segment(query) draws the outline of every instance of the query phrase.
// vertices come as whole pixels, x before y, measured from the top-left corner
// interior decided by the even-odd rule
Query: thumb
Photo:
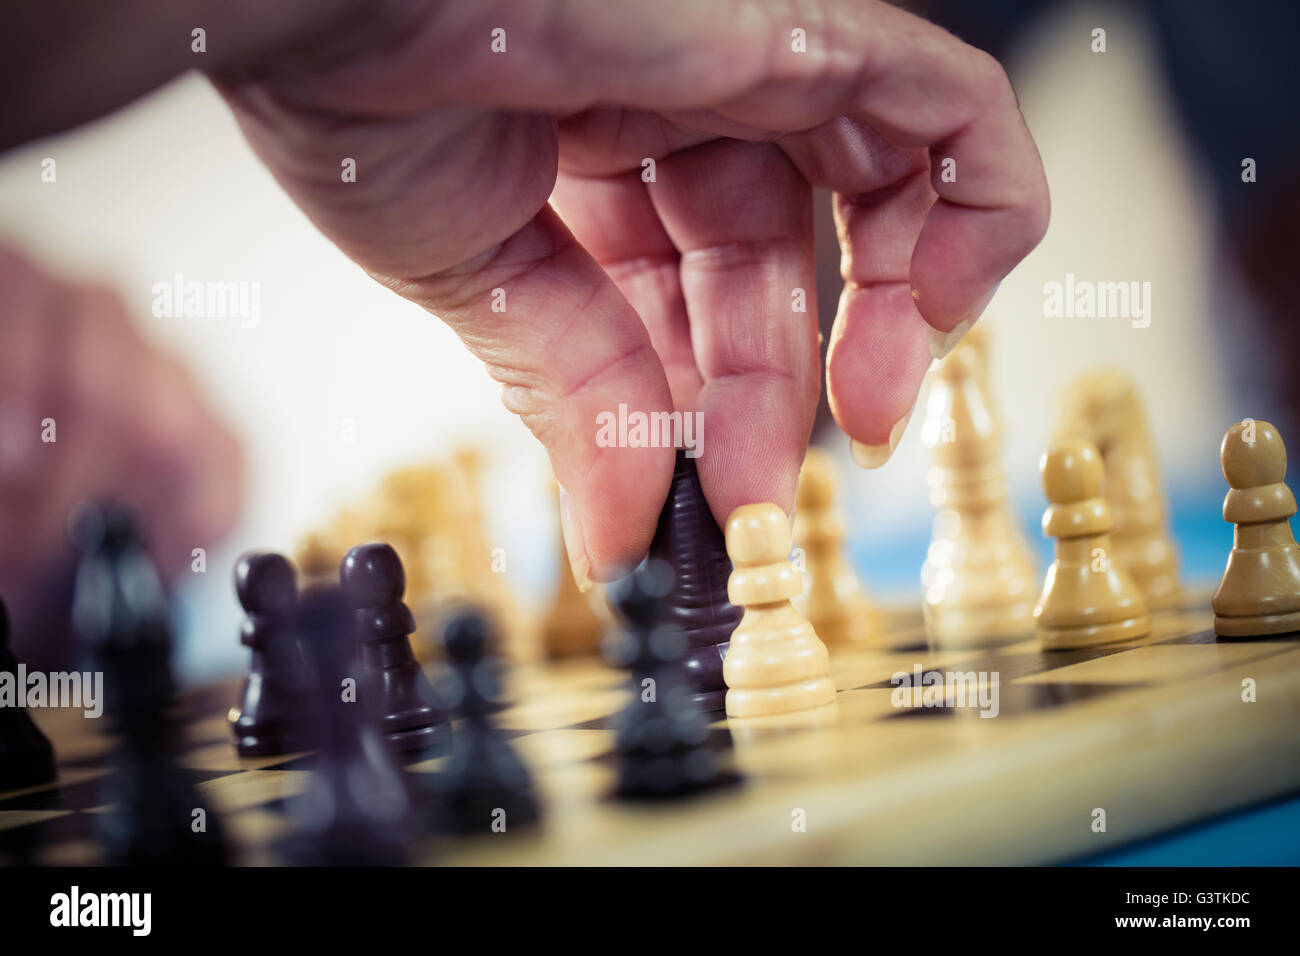
[[[503,401],[546,447],[561,491],[561,517],[570,564],[581,588],[594,580],[612,580],[629,570],[647,552],[671,480],[675,451],[665,447],[623,447],[598,439],[603,415],[616,415],[620,405],[641,412],[671,411],[674,405],[663,366],[638,315],[587,251],[577,242],[548,205],[474,270],[400,283],[399,291],[444,319],[502,385]]]
[[[647,413],[674,409],[666,375],[641,319],[607,275],[546,202],[555,184],[557,143],[553,118],[437,109],[414,119],[370,118],[341,121],[328,111],[298,109],[269,87],[254,85],[223,88],[251,144],[315,224],[378,281],[446,321],[502,385],[502,400],[546,446],[557,479],[570,499],[565,536],[577,579],[612,580],[641,558],[648,548],[671,480],[674,449],[603,447],[597,444],[597,417],[622,405]],[[338,156],[352,157],[367,175],[350,186],[338,182]]]

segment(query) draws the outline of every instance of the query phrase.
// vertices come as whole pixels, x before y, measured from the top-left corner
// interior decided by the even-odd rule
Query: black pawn
[[[83,505],[73,519],[72,534],[83,555],[78,567],[72,614],[74,629],[97,670],[103,673],[106,708],[119,739],[101,793],[110,809],[96,818],[110,865],[179,866],[222,865],[227,859],[220,819],[198,796],[191,775],[177,766],[178,732],[170,713],[175,691],[171,669],[172,638],[167,597],[157,572],[129,513],[116,506]]]
[[[421,759],[449,751],[452,729],[445,709],[429,679],[413,655],[409,636],[416,629],[413,615],[403,600],[406,574],[395,550],[385,542],[354,546],[343,559],[340,574],[342,589],[352,606],[367,705],[372,709],[386,738],[399,753],[410,759]]]
[[[293,715],[301,703],[303,680],[295,654],[271,653],[271,643],[293,642],[288,630],[297,598],[295,575],[292,565],[283,555],[266,552],[252,552],[239,557],[235,571],[236,594],[246,614],[241,629],[241,641],[251,652],[249,672],[241,687],[237,716],[231,723],[238,753],[242,758],[281,755],[301,748],[293,732]]]
[[[453,752],[444,770],[433,778],[433,828],[440,833],[470,834],[504,832],[535,823],[540,818],[530,774],[505,735],[493,722],[491,715],[502,696],[502,661],[492,652],[496,640],[488,617],[478,609],[465,609],[453,614],[447,621],[442,634],[447,662],[452,670],[447,681],[449,694],[461,723],[457,730]]]
[[[616,747],[619,797],[652,799],[679,797],[717,785],[723,780],[710,741],[709,723],[683,671],[681,661],[686,642],[675,625],[660,623],[659,604],[673,587],[673,568],[652,558],[641,569],[613,585],[609,600],[625,623],[625,630],[613,636],[606,651],[611,663],[631,668],[634,696],[616,720]]]
[[[348,687],[355,687],[356,657],[349,604],[335,587],[318,587],[305,590],[293,615],[292,632],[308,663],[310,691],[300,711],[297,733],[308,745],[318,749],[308,789],[291,803],[291,813],[298,819],[298,828],[282,846],[290,861],[299,865],[346,866],[396,866],[408,861],[410,802],[405,778],[370,714]]]
[[[18,699],[26,695],[26,688],[18,682],[18,660],[9,645],[10,629],[8,615],[4,603],[0,599],[0,675],[10,675],[7,679],[12,680],[15,697],[12,707],[0,703],[0,792],[33,786],[54,780],[56,772],[53,750],[49,741],[37,726],[25,708],[18,706]]]
[[[726,551],[725,537],[713,517],[700,483],[695,460],[679,449],[670,491],[649,550],[649,557],[666,562],[675,572],[674,586],[658,603],[658,622],[677,627],[688,644],[682,662],[698,703],[708,711],[722,711],[725,706],[726,685],[723,676],[723,660],[731,635],[744,611],[728,601],[727,583],[733,567]]]

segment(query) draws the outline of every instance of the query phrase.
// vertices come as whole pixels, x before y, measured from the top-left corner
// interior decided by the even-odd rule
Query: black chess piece
[[[495,653],[495,636],[488,615],[476,608],[465,608],[449,616],[442,633],[446,659],[452,672],[447,677],[448,695],[461,722],[457,729],[453,750],[445,768],[433,778],[431,786],[433,830],[442,833],[469,834],[505,832],[537,823],[540,813],[528,770],[504,734],[494,723],[491,715],[502,695],[502,663]]]
[[[343,560],[340,572],[341,586],[352,606],[360,657],[365,702],[375,714],[388,741],[404,758],[418,760],[450,751],[452,731],[445,707],[413,654],[409,635],[416,629],[413,615],[403,600],[405,573],[396,551],[385,542],[353,546]]]
[[[709,722],[680,664],[687,644],[676,625],[661,622],[658,605],[673,589],[674,572],[668,564],[652,557],[640,569],[610,587],[609,600],[624,622],[624,629],[615,633],[607,643],[607,657],[613,665],[631,668],[634,697],[615,720],[619,797],[656,799],[681,797],[713,787],[733,778],[724,776],[710,741]]]
[[[681,632],[688,646],[681,662],[695,691],[695,700],[708,711],[722,711],[725,707],[726,684],[723,678],[723,661],[731,635],[744,611],[728,601],[727,583],[733,567],[726,551],[725,537],[711,513],[699,479],[695,460],[679,449],[672,483],[649,550],[649,557],[666,562],[676,573],[672,590],[658,602],[660,623],[675,625]]]
[[[317,751],[312,775],[305,792],[291,802],[290,813],[299,821],[296,831],[281,845],[286,856],[297,865],[350,866],[398,866],[408,861],[411,808],[406,780],[369,711],[355,695],[357,659],[350,604],[335,586],[305,588],[292,617],[291,631],[308,662],[309,690],[295,733]],[[289,649],[281,645],[276,654],[288,655]]]
[[[295,739],[293,714],[302,704],[304,676],[296,655],[270,652],[272,642],[293,642],[288,632],[297,598],[294,568],[283,555],[267,552],[250,552],[240,557],[235,568],[236,593],[246,614],[241,629],[241,641],[251,652],[249,672],[241,687],[237,709],[232,715],[232,728],[239,756],[246,757],[282,755],[301,748],[301,742]]]
[[[0,792],[39,785],[55,779],[56,771],[53,749],[49,741],[35,723],[25,707],[19,706],[19,699],[25,697],[27,689],[19,678],[19,667],[17,657],[9,646],[10,626],[6,607],[0,599],[0,681],[11,681],[13,701],[4,701],[5,694],[0,693]]]
[[[178,732],[169,712],[175,692],[171,666],[172,639],[166,593],[130,514],[119,506],[84,504],[73,517],[72,536],[83,554],[78,567],[72,614],[74,631],[103,676],[105,703],[118,739],[100,794],[110,809],[96,818],[110,865],[222,865],[228,857],[220,820],[198,795],[191,775],[177,766]]]

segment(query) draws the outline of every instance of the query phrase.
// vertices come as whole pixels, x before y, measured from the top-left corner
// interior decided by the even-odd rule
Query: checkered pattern
[[[819,722],[778,721],[747,726],[721,720],[713,726],[716,740],[745,783],[675,804],[627,806],[614,801],[613,718],[628,696],[626,676],[592,660],[519,667],[512,676],[512,706],[497,716],[535,776],[545,820],[532,832],[424,842],[414,850],[419,862],[582,864],[586,863],[1041,862],[1070,858],[1300,787],[1300,747],[1293,720],[1300,707],[1300,638],[1220,642],[1204,609],[1184,609],[1157,617],[1154,633],[1143,641],[1044,654],[1032,639],[972,651],[933,649],[914,613],[892,614],[885,642],[868,647],[832,647],[832,674],[840,691],[836,714]],[[311,754],[241,760],[234,750],[226,711],[237,693],[233,682],[193,691],[177,703],[184,731],[181,763],[235,842],[238,863],[276,863],[275,844],[291,827],[286,800],[302,790],[312,767]],[[56,784],[0,795],[0,852],[14,861],[78,865],[101,861],[93,833],[110,743],[103,726],[70,712],[37,713],[61,760]],[[895,707],[891,676],[914,668],[981,673],[998,691],[999,717],[984,721],[973,709]],[[1255,680],[1261,700],[1251,705],[1240,700],[1243,679]],[[1096,833],[1089,824],[1095,807],[1108,810],[1108,831]],[[415,776],[436,772],[439,759],[408,767]],[[803,832],[790,825],[800,809],[808,820]]]

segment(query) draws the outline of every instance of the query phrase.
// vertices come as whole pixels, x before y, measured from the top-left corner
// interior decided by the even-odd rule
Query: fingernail
[[[935,329],[928,330],[929,348],[934,360],[940,360],[950,353],[968,332],[976,320],[980,318],[988,307],[1001,285],[1000,280],[971,311],[968,316],[946,333]]]
[[[945,332],[932,328],[928,330],[929,348],[932,357],[936,360],[941,360],[950,353],[967,333],[973,324],[973,319],[965,319],[957,324],[952,330]]]
[[[855,440],[851,441],[851,451],[854,461],[862,468],[872,470],[880,468],[891,458],[910,420],[913,411],[910,411],[892,427],[887,444],[875,445],[868,445]]]
[[[572,574],[576,585],[581,593],[586,593],[591,590],[593,583],[590,576],[590,562],[585,552],[585,544],[580,525],[573,510],[572,499],[563,486],[557,484],[559,493],[561,529]]]
[[[577,587],[580,593],[587,594],[595,585],[590,576],[590,562],[584,554],[576,560],[571,557],[571,570]]]

